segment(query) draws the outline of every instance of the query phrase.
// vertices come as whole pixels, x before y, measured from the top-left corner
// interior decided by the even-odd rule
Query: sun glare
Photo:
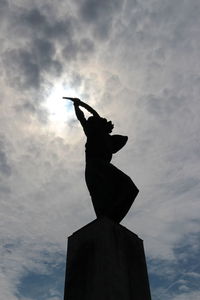
[[[72,117],[73,113],[72,107],[72,103],[61,98],[65,96],[73,97],[77,97],[77,95],[75,95],[75,91],[72,89],[63,87],[62,85],[56,85],[52,90],[49,96],[44,104],[45,109],[46,108],[49,115],[49,121],[56,123],[64,123]]]
[[[66,127],[66,123],[73,119],[74,117],[74,112],[73,105],[71,101],[62,99],[62,97],[79,97],[76,90],[67,86],[67,87],[60,83],[55,85],[54,86],[51,91],[48,92],[48,95],[46,100],[43,104],[43,108],[44,107],[48,114],[48,128],[53,131],[54,131],[59,135],[63,135],[63,131]]]

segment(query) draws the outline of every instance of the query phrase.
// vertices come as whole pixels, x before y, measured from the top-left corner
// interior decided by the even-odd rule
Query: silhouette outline
[[[62,98],[73,101],[76,116],[80,123],[87,138],[87,141],[85,145],[86,158],[85,177],[86,184],[89,191],[97,218],[103,217],[107,217],[115,222],[120,223],[128,212],[139,191],[135,184],[133,182],[130,177],[114,166],[111,162],[113,154],[119,151],[126,143],[129,137],[121,135],[111,135],[112,130],[114,127],[113,123],[102,117],[90,106],[78,98],[64,97]],[[87,120],[84,114],[80,107],[82,107],[92,114]]]

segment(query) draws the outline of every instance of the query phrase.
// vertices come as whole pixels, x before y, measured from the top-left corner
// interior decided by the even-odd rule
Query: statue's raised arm
[[[67,97],[63,97],[63,99],[67,99],[72,101],[74,104],[74,105],[83,107],[84,108],[89,112],[95,117],[100,117],[98,113],[89,105],[86,103],[82,101],[78,98]]]
[[[86,123],[87,121],[82,110],[79,108],[80,106],[84,108],[94,116],[94,117],[99,118],[100,118],[100,116],[91,106],[86,103],[82,101],[78,98],[67,97],[63,97],[63,99],[66,99],[72,101],[74,103],[74,107],[77,119],[79,120],[83,128],[85,133],[86,133]]]

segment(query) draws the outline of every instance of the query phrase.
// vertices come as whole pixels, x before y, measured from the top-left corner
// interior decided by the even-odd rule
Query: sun
[[[42,105],[43,109],[47,112],[47,116],[48,120],[47,127],[48,131],[54,132],[56,135],[61,136],[65,135],[67,129],[66,125],[70,123],[75,117],[73,105],[71,101],[65,100],[61,98],[64,97],[80,97],[80,88],[79,91],[60,82],[55,84],[54,84],[51,89],[46,90],[46,99],[43,103]]]
[[[77,97],[76,92],[75,90],[67,86],[67,87],[62,84],[57,84],[49,91],[49,95],[43,105],[47,112],[49,121],[58,125],[58,126],[63,123],[67,122],[67,120],[71,119],[71,118],[73,114],[72,103],[61,98],[64,96],[75,97]]]

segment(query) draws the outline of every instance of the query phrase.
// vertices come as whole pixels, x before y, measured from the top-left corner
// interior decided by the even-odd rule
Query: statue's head
[[[93,131],[94,130],[96,132],[102,132],[108,134],[109,134],[113,131],[112,130],[114,127],[113,123],[111,121],[107,121],[107,119],[105,118],[91,116],[91,117],[88,118],[87,123],[88,127]]]

